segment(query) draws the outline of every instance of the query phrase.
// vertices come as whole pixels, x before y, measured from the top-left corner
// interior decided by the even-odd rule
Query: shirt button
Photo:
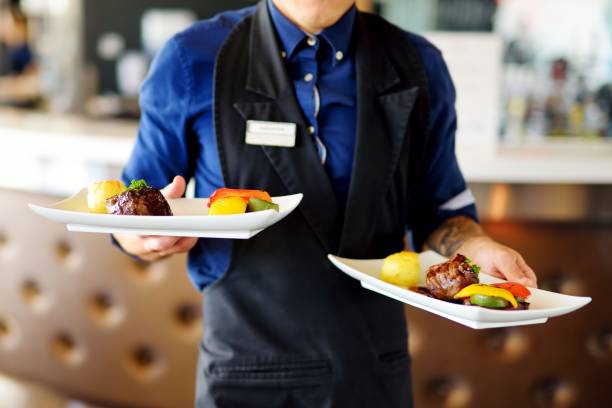
[[[281,56],[283,59],[287,57],[287,53],[285,51],[281,51]]]
[[[310,36],[307,40],[307,44],[310,46],[315,46],[317,42],[315,38],[311,37]]]
[[[315,130],[314,126],[310,126],[309,128],[308,126],[308,132],[310,135],[314,135],[315,134]]]
[[[310,73],[309,73],[304,76],[304,80],[307,82],[311,82],[314,78],[314,75]]]
[[[341,51],[337,51],[336,54],[336,58],[339,62],[340,61],[344,58],[344,53]]]

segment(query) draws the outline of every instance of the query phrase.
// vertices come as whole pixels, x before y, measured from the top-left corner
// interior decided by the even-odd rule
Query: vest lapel
[[[358,115],[357,122],[357,141],[350,188],[340,244],[340,254],[346,256],[357,256],[366,249],[371,241],[375,227],[374,216],[380,211],[384,211],[384,199],[391,182],[403,147],[406,142],[410,116],[419,92],[419,87],[414,83],[403,80],[383,48],[383,44],[377,40],[377,33],[368,31],[369,27],[364,21],[363,14],[356,19],[356,56]]]
[[[280,48],[268,13],[267,2],[263,1],[258,5],[251,27],[246,84],[244,92],[235,97],[233,105],[245,120],[258,120],[297,123],[296,145],[292,148],[261,146],[266,156],[290,194],[303,192],[304,198],[299,209],[327,251],[334,251],[337,247],[338,235],[337,202],[332,186],[318,155],[315,143],[308,131],[308,124],[294,94],[293,85],[286,72],[281,56]]]

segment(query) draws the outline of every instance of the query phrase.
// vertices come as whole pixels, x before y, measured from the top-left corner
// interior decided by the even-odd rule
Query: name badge
[[[246,132],[245,143],[251,145],[257,145],[281,147],[294,147],[296,138],[296,124],[292,123],[274,122],[248,120],[246,126]]]

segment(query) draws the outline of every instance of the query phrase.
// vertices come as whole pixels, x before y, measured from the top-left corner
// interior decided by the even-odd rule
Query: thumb
[[[162,195],[166,198],[177,198],[181,197],[184,193],[186,188],[186,183],[185,179],[181,176],[175,176],[172,182],[165,187],[161,191]]]

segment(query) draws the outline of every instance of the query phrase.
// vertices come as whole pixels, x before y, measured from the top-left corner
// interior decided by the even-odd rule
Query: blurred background
[[[155,54],[169,37],[196,21],[226,10],[255,4],[245,0],[0,0],[0,270],[4,281],[0,287],[0,407],[191,407],[201,316],[200,299],[184,273],[184,257],[148,266],[139,264],[113,250],[106,237],[66,232],[63,227],[35,217],[26,206],[27,202],[48,203],[71,194],[95,180],[117,178],[135,139],[138,123],[138,89]],[[612,297],[612,68],[612,0],[362,0],[358,7],[380,14],[401,27],[421,33],[443,51],[458,91],[457,153],[462,170],[475,195],[485,230],[497,239],[518,249],[538,273],[541,287],[568,294],[593,296],[593,303],[582,310],[538,326],[476,331],[408,307],[416,407],[470,407],[478,405],[501,407],[612,407],[612,314],[606,298]]]

